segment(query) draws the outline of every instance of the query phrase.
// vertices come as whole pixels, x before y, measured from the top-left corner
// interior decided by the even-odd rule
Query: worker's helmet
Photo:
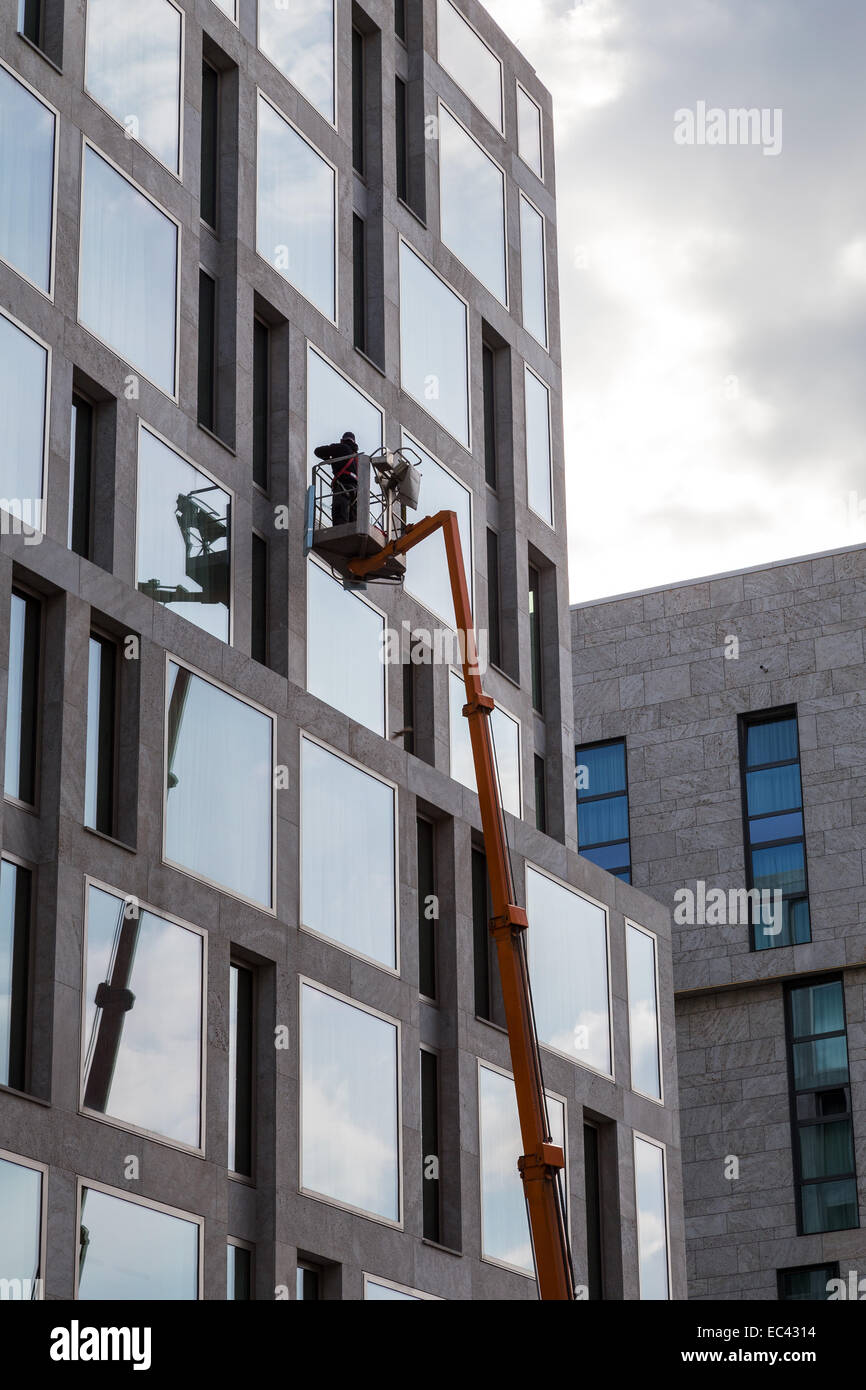
[[[353,432],[347,430],[342,436],[340,442],[350,447],[353,451],[357,451],[357,442]]]

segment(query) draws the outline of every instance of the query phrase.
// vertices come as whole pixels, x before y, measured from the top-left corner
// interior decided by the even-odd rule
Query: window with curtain
[[[638,1255],[640,1299],[645,1300],[666,1300],[670,1298],[668,1261],[668,1240],[665,1171],[665,1153],[663,1147],[634,1134],[634,1161],[637,1219]]]
[[[518,818],[522,815],[522,786],[520,744],[520,726],[518,721],[497,705],[489,717],[500,790],[504,810]],[[462,712],[466,700],[465,685],[462,677],[452,670],[449,674],[450,776],[473,791],[477,791],[475,772],[468,722]]]
[[[180,171],[181,121],[183,90],[181,63],[183,40],[183,16],[171,0],[137,0],[131,5],[112,0],[87,0],[85,90],[125,127],[127,138],[134,137],[175,173]]]
[[[787,1007],[790,1063],[793,1088],[792,1106],[794,1159],[798,1196],[800,1234],[856,1228],[859,1224],[850,1081],[843,981],[836,979],[788,988]]]
[[[45,293],[51,293],[56,123],[56,114],[0,62],[0,257]],[[14,417],[4,414],[5,428]]]
[[[45,1177],[41,1168],[6,1152],[0,1155],[0,1230],[4,1234],[0,1246],[0,1281],[17,1281],[12,1287],[19,1289],[22,1300],[36,1297],[36,1281],[44,1276],[41,1257],[43,1197]]]
[[[467,308],[465,302],[402,240],[400,246],[400,330],[402,387],[460,443],[468,449],[470,436]]]
[[[172,661],[168,668],[165,831],[165,860],[267,909],[273,908],[273,717]]]
[[[188,1214],[153,1206],[82,1183],[78,1262],[78,1299],[103,1301],[197,1300],[199,1296],[200,1222]]]
[[[46,411],[49,358],[48,349],[13,322],[0,309],[0,418],[3,422],[3,447],[0,453],[0,506],[23,523],[23,528],[42,530],[46,432]]]
[[[599,744],[578,746],[575,750],[579,853],[625,882],[631,882],[628,797],[626,775],[626,740],[618,739]]]
[[[303,5],[294,0],[278,6],[273,0],[258,0],[258,46],[300,93],[332,124],[336,124],[335,93],[334,0],[304,0]]]
[[[457,515],[466,580],[471,604],[474,591],[474,574],[472,536],[472,493],[411,436],[404,431],[402,441],[404,446],[420,455],[421,480],[417,516],[432,515],[441,510],[454,510]],[[439,530],[408,554],[405,589],[454,630],[456,625],[444,538]]]
[[[301,1189],[395,1225],[401,1220],[400,1178],[402,1157],[399,1124],[399,1025],[357,1004],[304,982],[301,989]]]
[[[318,564],[311,560],[307,564],[307,689],[315,695],[384,738],[387,665],[383,658],[385,618],[363,599],[347,590]]]
[[[527,864],[526,873],[526,908],[531,927],[527,940],[530,973],[539,1042],[608,1076],[612,1071],[610,1032],[610,999],[607,952],[607,915],[603,908]]]
[[[521,194],[520,199],[520,228],[522,303],[523,325],[545,349],[548,345],[544,219],[540,212]]]
[[[440,223],[442,240],[487,289],[504,305],[508,301],[505,216],[505,174],[454,116],[439,103],[439,145]]]
[[[393,787],[307,738],[302,741],[301,866],[302,890],[301,919],[304,926],[370,960],[393,970],[397,970],[396,828],[396,793]]]
[[[336,221],[336,174],[332,165],[260,94],[258,101],[257,209],[256,245],[258,253],[329,319],[336,318],[335,249]]]
[[[503,129],[502,69],[500,61],[450,0],[438,0],[437,15],[438,62],[499,131]]]
[[[811,941],[797,718],[793,712],[784,712],[741,720],[741,759],[744,817],[747,828],[746,856],[748,888],[782,893],[782,924],[757,908],[753,909],[752,936],[754,949],[759,950]]]
[[[176,395],[176,333],[179,226],[89,145],[85,147],[81,215],[81,262],[78,311],[79,322],[168,395]]]

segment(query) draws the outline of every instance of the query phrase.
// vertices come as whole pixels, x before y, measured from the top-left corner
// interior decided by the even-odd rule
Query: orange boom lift
[[[523,1181],[533,1244],[540,1299],[573,1301],[575,1293],[560,1173],[564,1170],[564,1150],[552,1142],[532,1002],[525,942],[528,921],[525,910],[516,903],[490,720],[495,701],[484,693],[479,673],[472,614],[456,512],[444,510],[414,523],[404,523],[395,505],[398,499],[412,507],[417,500],[417,482],[411,486],[411,463],[403,450],[395,455],[358,456],[358,492],[355,518],[343,525],[332,527],[316,481],[312,484],[308,505],[307,548],[316,550],[343,573],[347,587],[362,586],[366,579],[386,578],[401,581],[406,553],[439,530],[443,535],[458,635],[463,633],[463,672],[467,701],[462,713],[468,719],[492,900],[490,930],[496,944],[523,1149],[517,1165]],[[382,498],[374,501],[373,478],[382,487]],[[405,487],[408,464],[410,487]]]

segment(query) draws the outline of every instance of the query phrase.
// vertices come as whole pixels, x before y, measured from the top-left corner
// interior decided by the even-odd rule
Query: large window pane
[[[357,1006],[305,984],[302,988],[301,1184],[304,1189],[395,1223],[400,1220],[400,1172],[398,1026]]]
[[[632,925],[626,924],[631,1071],[632,1089],[661,1100],[661,1067],[659,1051],[659,1028],[656,980],[656,942],[654,937]]]
[[[39,659],[41,612],[39,603],[35,598],[13,590],[11,596],[9,654],[7,696],[4,795],[29,804],[34,804],[36,795],[37,715],[39,699]]]
[[[395,859],[395,789],[306,738],[302,750],[302,924],[370,959],[396,970],[397,965]]]
[[[500,61],[449,0],[438,0],[437,20],[438,34],[438,59],[440,64],[453,78],[498,130],[503,130],[502,91],[502,75]]]
[[[383,737],[385,733],[386,669],[384,642],[385,618],[367,603],[344,588],[312,560],[307,567],[308,598],[307,613],[307,686],[310,692]]]
[[[802,805],[799,764],[795,763],[746,773],[747,808],[749,816],[762,815],[775,811],[796,808]]]
[[[335,235],[336,179],[334,168],[260,95],[258,103],[257,252],[329,318],[335,319]]]
[[[537,1028],[540,1042],[608,1075],[611,1069],[606,913],[602,908],[528,866],[526,872],[526,905],[530,925],[527,942]]]
[[[167,781],[165,819],[165,852],[168,860],[260,905],[272,907],[272,883],[273,722],[271,717],[170,661],[169,666],[167,722]]]
[[[747,766],[751,767],[799,758],[798,744],[797,721],[795,717],[768,720],[751,724],[747,730]]]
[[[0,63],[0,257],[46,293],[51,292],[51,284],[56,118],[51,110]],[[13,418],[4,414],[4,421]]]
[[[519,818],[522,812],[520,749],[520,726],[513,717],[497,706],[489,717],[501,796],[504,810]],[[450,676],[450,775],[473,791],[477,789],[468,722],[461,712],[466,700],[464,681],[452,670]]]
[[[543,175],[542,138],[542,120],[540,108],[518,84],[517,90],[518,152],[520,157],[540,179]]]
[[[507,283],[505,237],[505,196],[503,172],[447,110],[440,105],[439,133],[440,201],[441,236],[443,241],[502,303],[507,303]]]
[[[365,1301],[424,1301],[419,1296],[405,1292],[368,1278],[365,1282]]]
[[[3,422],[3,446],[0,455],[0,508],[21,519],[26,527],[42,530],[43,484],[45,453],[46,399],[48,375],[48,351],[0,312],[0,418]]]
[[[278,5],[277,0],[258,0],[258,43],[261,50],[318,111],[330,121],[335,122],[334,62],[334,17],[333,0],[293,0]]]
[[[859,1223],[856,1179],[850,1178],[844,1180],[822,1183],[806,1184],[801,1188],[803,1234],[858,1228]]]
[[[175,394],[178,243],[178,226],[89,146],[85,147],[81,231],[81,265],[79,283],[79,321],[131,365],[143,372],[154,384],[171,396]]]
[[[795,1037],[800,1037],[845,1030],[844,996],[841,981],[830,982],[794,989],[791,993],[792,1020]]]
[[[40,1170],[4,1157],[0,1157],[0,1260],[0,1281],[10,1289],[9,1297],[26,1301],[37,1296],[36,1280],[44,1276],[41,1267],[41,1226],[44,1176]],[[9,1287],[5,1281],[12,1281]]]
[[[230,550],[231,496],[147,429],[142,428],[139,433],[137,508],[137,583],[139,590],[224,641],[228,641],[230,624]]]
[[[317,446],[340,439],[346,430],[354,433],[360,452],[375,453],[383,444],[383,418],[382,411],[310,346],[307,355],[307,441],[310,470],[316,462],[313,451]]]
[[[169,0],[135,0],[132,5],[113,0],[87,0],[86,90],[126,127],[127,135],[138,139],[173,171],[180,171],[180,114],[182,107],[181,51],[182,45],[182,15]]]
[[[513,1077],[481,1065],[479,1069],[481,1192],[482,1208],[482,1256],[528,1273],[533,1271],[532,1250],[523,1185],[518,1169],[518,1159],[523,1149]],[[552,1142],[564,1148],[565,1107],[562,1101],[548,1095],[547,1106]],[[564,1191],[568,1182],[563,1176]]]
[[[520,203],[521,257],[523,319],[524,326],[546,349],[547,337],[546,283],[544,221],[540,213],[521,195]]]
[[[29,930],[31,892],[31,871],[3,858],[0,862],[0,1083],[23,1091],[25,1082],[30,941]]]
[[[78,1260],[79,1270],[78,1299],[83,1300],[165,1301],[197,1299],[199,1278],[199,1223],[85,1186],[81,1198],[81,1221]]]
[[[84,1029],[82,1043],[83,1106],[117,1120],[196,1148],[201,1146],[201,1094],[203,974],[203,936],[148,910],[139,908],[115,894],[91,884],[88,894]]]
[[[665,1185],[665,1161],[663,1148],[634,1135],[634,1152],[640,1294],[641,1300],[665,1300],[669,1298],[667,1242],[667,1219]]]
[[[403,431],[403,444],[420,455],[421,481],[417,517],[432,515],[441,510],[454,510],[457,515],[465,573],[471,603],[473,598],[474,576],[472,541],[472,493],[443,467],[413,438]],[[445,544],[441,531],[437,531],[407,555],[405,588],[437,616],[443,619],[454,629],[456,625]]]
[[[466,304],[416,254],[405,242],[400,243],[400,304],[401,386],[416,400],[465,447],[469,448],[469,400]]]
[[[552,468],[551,461],[550,404],[548,387],[532,372],[525,367],[525,409],[526,431],[527,491],[528,506],[547,523],[553,526]]]

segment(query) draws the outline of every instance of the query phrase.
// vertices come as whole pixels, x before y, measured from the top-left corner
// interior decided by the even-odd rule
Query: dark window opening
[[[406,41],[406,0],[395,0],[395,32],[397,37],[404,42]]]
[[[257,317],[254,321],[253,365],[253,481],[264,490],[268,490],[269,476],[269,428],[270,406],[270,332],[268,326]]]
[[[482,347],[483,385],[484,454],[485,466],[485,478],[488,485],[495,489],[497,484],[496,413],[495,356],[493,348],[485,343]]]
[[[534,761],[535,810],[536,818],[536,828],[543,833],[547,833],[547,804],[546,781],[546,766],[544,758],[535,753]]]
[[[31,871],[4,857],[0,863],[0,998],[4,1003],[0,1016],[0,1084],[24,1091],[26,1086],[27,1041],[30,956]]]
[[[584,1123],[584,1151],[587,1254],[587,1285],[589,1300],[600,1300],[604,1298],[603,1283],[601,1174],[599,1148],[599,1133],[595,1126]]]
[[[421,1119],[423,1202],[423,1238],[436,1242],[440,1241],[440,1175],[438,1065],[438,1056],[425,1048],[420,1052],[421,1066]]]
[[[529,590],[528,595],[530,630],[531,676],[532,699],[533,707],[537,712],[542,713],[544,708],[543,689],[543,677],[542,628],[541,613],[541,577],[536,567],[529,564]]]
[[[472,848],[472,900],[473,922],[475,1008],[478,1017],[503,1027],[505,1023],[504,1007],[495,945],[489,931],[489,925],[492,914],[486,856],[481,849]]]
[[[97,634],[90,635],[86,747],[85,826],[110,836],[115,834],[115,771],[116,765],[118,649],[114,642]]]
[[[353,166],[356,172],[363,177],[366,171],[365,150],[365,45],[364,38],[357,28],[352,27],[352,142]]]
[[[252,1251],[248,1248],[232,1244],[227,1244],[227,1300],[247,1301],[252,1299]]]
[[[215,432],[216,402],[216,281],[204,271],[200,269],[199,276],[198,373],[198,422],[211,432]]]
[[[826,1264],[777,1270],[777,1283],[778,1297],[780,1301],[823,1301],[829,1298],[828,1286],[831,1280],[839,1278],[839,1262],[833,1262]]]
[[[311,1265],[303,1264],[297,1264],[297,1277],[296,1296],[299,1301],[317,1301],[321,1299],[321,1273],[319,1269]]]
[[[253,1068],[254,1048],[253,1033],[254,985],[253,972],[247,967],[234,963],[230,965],[229,1053],[229,1120],[228,1169],[244,1176],[252,1176],[253,1096]]]
[[[488,528],[487,533],[488,624],[489,659],[492,664],[501,668],[502,664],[502,639],[499,536]]]
[[[612,740],[607,742],[576,747],[576,784],[578,827],[578,852],[625,882],[631,882],[629,819],[625,740]]]
[[[435,829],[431,821],[418,817],[416,823],[418,883],[419,965],[419,992],[430,999],[437,999],[437,948],[436,937],[438,914],[438,901],[436,896],[435,841]]]
[[[752,949],[759,950],[811,941],[811,931],[803,815],[797,716],[793,710],[740,719],[741,785],[748,889],[762,893],[760,905],[750,899],[752,926]],[[776,908],[781,905],[780,921]]]
[[[251,656],[262,665],[268,665],[268,636],[269,624],[268,601],[268,544],[258,533],[253,533],[252,538],[251,613]]]
[[[58,68],[62,67],[63,47],[63,0],[18,0],[18,31],[35,46]]]
[[[85,558],[91,558],[94,427],[94,408],[89,402],[77,395],[73,395],[70,452],[70,483],[68,545],[71,550]]]
[[[396,177],[397,195],[404,203],[409,201],[408,122],[408,95],[406,83],[400,78],[395,77],[396,160]]]
[[[402,665],[403,730],[403,742],[404,750],[409,753],[415,753],[416,684],[415,679],[415,667],[408,661]]]
[[[363,352],[367,352],[367,280],[366,257],[366,223],[357,214],[353,214],[353,327],[355,348]]]
[[[207,62],[202,63],[201,156],[200,195],[200,217],[216,231],[218,223],[219,151],[219,73]]]

